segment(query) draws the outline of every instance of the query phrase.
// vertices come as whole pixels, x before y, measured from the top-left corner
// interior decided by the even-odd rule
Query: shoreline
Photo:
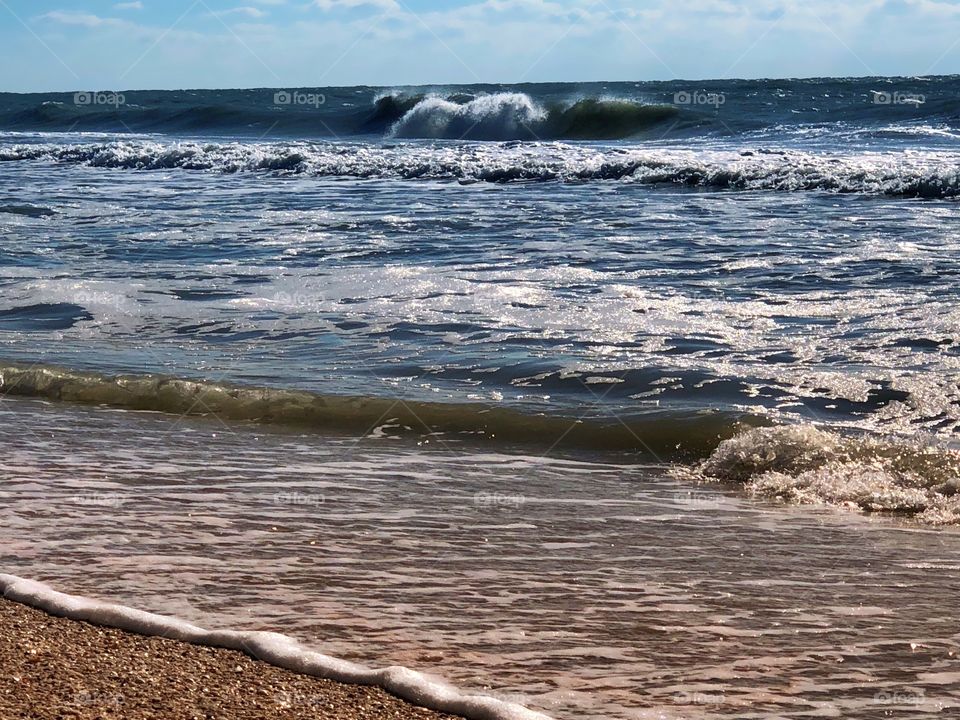
[[[550,720],[547,716],[494,698],[467,694],[439,680],[401,666],[375,670],[308,650],[289,637],[267,632],[210,631],[170,618],[54,591],[44,584],[0,573],[0,665],[0,716],[5,720],[107,720],[214,720],[317,720]]]
[[[463,720],[457,716],[439,713],[404,702],[378,687],[349,684],[298,674],[258,661],[240,651],[205,647],[160,637],[149,637],[56,616],[0,597],[0,654],[5,673],[0,674],[0,716],[8,720],[98,719],[151,720],[191,720],[195,718],[313,720],[319,717],[335,720]]]

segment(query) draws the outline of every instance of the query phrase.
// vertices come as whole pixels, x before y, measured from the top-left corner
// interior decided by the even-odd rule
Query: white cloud
[[[257,19],[266,17],[268,13],[255,7],[249,6],[241,6],[219,11],[212,12],[211,15],[218,17],[223,17],[233,15],[240,15],[251,18]]]
[[[199,5],[172,30],[165,26],[147,26],[86,12],[55,10],[33,19],[43,21],[42,37],[65,61],[105,87],[117,83],[117,75],[137,63],[122,79],[128,86],[251,86],[285,84],[391,84],[591,80],[878,74],[924,74],[932,71],[957,72],[960,46],[952,47],[960,33],[960,5],[949,0],[775,0],[601,0],[475,0],[447,4],[414,14],[406,0],[233,0],[239,5],[219,12],[231,29],[209,22],[210,10]],[[39,69],[18,82],[39,87],[52,82]],[[307,11],[286,17],[274,9],[279,6]],[[0,46],[0,63],[11,53]],[[42,67],[56,77],[57,68]]]
[[[938,2],[934,0],[906,0],[906,2],[896,3],[901,6],[906,6],[908,8],[915,7],[924,13],[936,16],[947,16],[952,17],[960,14],[960,7],[956,4],[945,2]],[[895,3],[887,3],[887,5],[891,5]]]
[[[104,18],[93,14],[71,11],[56,11],[48,12],[38,17],[44,19],[61,24],[91,28],[105,27],[114,26],[114,27],[130,25],[126,21],[115,18]]]
[[[139,0],[131,2],[121,2],[114,5],[114,9],[119,10],[142,10],[144,7],[143,3]]]
[[[313,0],[312,5],[324,11],[329,11],[341,9],[367,8],[378,9],[383,11],[392,12],[398,11],[401,9],[396,0]]]

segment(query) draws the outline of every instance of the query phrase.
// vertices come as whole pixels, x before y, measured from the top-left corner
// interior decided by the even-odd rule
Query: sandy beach
[[[0,600],[0,716],[5,720],[111,720],[215,720],[308,719],[353,720],[454,720],[454,717],[411,706],[378,688],[355,686],[291,673],[257,661],[239,652],[195,646],[163,638],[145,637],[52,616],[21,604]]]

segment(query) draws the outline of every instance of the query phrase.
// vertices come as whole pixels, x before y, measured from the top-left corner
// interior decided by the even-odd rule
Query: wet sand
[[[146,637],[53,616],[0,598],[0,718],[7,720],[216,720],[376,720],[457,720],[452,716],[414,707],[378,688],[351,685],[295,674],[255,660],[240,652],[189,645],[164,638]]]

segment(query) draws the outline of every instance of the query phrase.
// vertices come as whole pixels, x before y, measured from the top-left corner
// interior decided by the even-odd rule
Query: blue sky
[[[960,72],[960,0],[501,0],[128,0],[124,1],[0,0],[0,90],[23,91],[159,88],[278,87],[367,84],[372,85],[703,78],[950,74]]]

